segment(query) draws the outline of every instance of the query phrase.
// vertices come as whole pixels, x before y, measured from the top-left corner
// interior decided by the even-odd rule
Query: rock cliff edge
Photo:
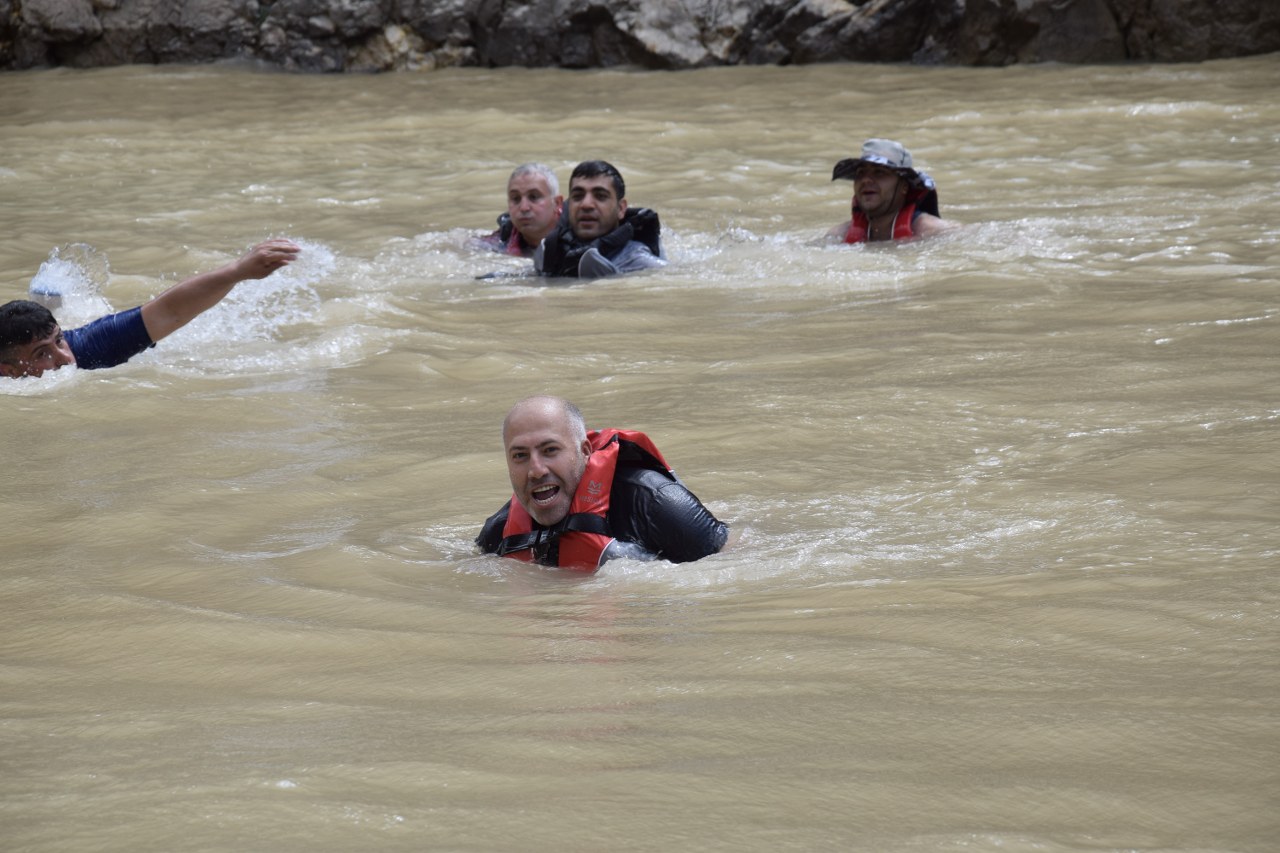
[[[1243,56],[1280,51],[1280,2],[1273,0],[798,0],[295,0],[0,0],[0,69],[58,66],[87,67],[142,63],[196,63],[226,60],[254,61],[288,70],[326,72],[425,69],[453,66],[605,67],[616,66],[669,69],[741,64],[791,64],[843,61],[995,66],[1034,62],[1099,63],[1128,61],[1179,62]]]

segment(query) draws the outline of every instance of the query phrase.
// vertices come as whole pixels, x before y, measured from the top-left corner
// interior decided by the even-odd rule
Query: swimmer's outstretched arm
[[[142,306],[141,312],[144,325],[152,341],[156,342],[181,328],[197,316],[217,304],[240,282],[251,279],[262,279],[294,260],[301,249],[289,240],[278,238],[259,243],[239,259],[216,270],[196,275],[170,288]]]

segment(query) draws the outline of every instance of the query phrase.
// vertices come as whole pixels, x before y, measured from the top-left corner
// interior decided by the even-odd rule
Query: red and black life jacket
[[[512,233],[505,246],[505,253],[509,255],[520,257],[525,256],[528,252],[526,245],[520,232],[513,228]]]
[[[845,243],[859,243],[867,241],[869,221],[866,215],[855,205],[851,222],[844,238]],[[916,205],[909,203],[903,206],[896,217],[894,223],[892,239],[897,240],[909,238],[914,234],[911,226],[916,210]]]
[[[938,195],[931,178],[921,173],[922,185],[909,187],[903,206],[895,217],[892,240],[906,239],[915,235],[911,225],[918,214],[925,213],[939,217]],[[864,212],[858,207],[856,193],[851,203],[852,217],[844,238],[844,243],[853,243],[866,242],[869,222]]]
[[[490,237],[490,244],[500,248],[505,254],[520,257],[525,257],[531,254],[534,248],[528,245],[512,220],[509,213],[503,213],[497,218],[498,228]]]
[[[565,519],[550,528],[535,528],[533,520],[514,495],[510,501],[508,515],[497,555],[580,571],[595,571],[600,567],[605,551],[614,540],[607,519],[615,472],[619,464],[651,468],[675,476],[652,441],[644,433],[628,430],[607,429],[587,433],[592,452]]]

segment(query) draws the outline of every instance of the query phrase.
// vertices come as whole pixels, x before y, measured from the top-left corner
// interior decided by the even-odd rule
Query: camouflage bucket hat
[[[897,141],[872,138],[863,143],[860,157],[841,160],[834,166],[832,180],[843,179],[853,180],[858,167],[865,164],[878,165],[893,169],[903,176],[911,186],[917,189],[932,189],[932,180],[925,174],[914,170],[911,153]]]

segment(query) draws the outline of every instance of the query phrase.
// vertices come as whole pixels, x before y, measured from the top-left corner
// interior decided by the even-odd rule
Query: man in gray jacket
[[[566,205],[568,219],[545,238],[534,257],[536,269],[541,275],[594,278],[666,265],[660,238],[660,225],[657,213],[647,208],[628,208],[625,196],[625,182],[616,168],[607,162],[598,160],[581,162],[572,173]]]

